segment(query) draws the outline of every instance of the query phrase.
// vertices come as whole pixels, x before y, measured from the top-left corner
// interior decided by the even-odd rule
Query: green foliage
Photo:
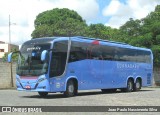
[[[118,29],[114,29],[108,26],[106,26],[102,24],[98,23],[100,24],[92,24],[88,26],[87,35],[89,37],[98,38],[106,40],[119,41],[121,41],[120,36],[118,36],[119,34],[119,30]]]
[[[108,33],[107,35],[108,28],[102,24],[91,24],[88,28],[88,36],[91,37],[104,39],[108,38]]]
[[[158,44],[160,44],[160,34],[156,36],[157,45]]]
[[[152,49],[154,56],[154,65],[158,66],[160,63],[160,45],[159,47],[160,41],[160,5],[157,5],[154,11],[150,13],[144,18],[140,20],[135,20],[131,18],[123,25],[118,29],[114,29],[110,27],[108,27],[102,24],[92,24],[88,26],[87,25],[80,15],[78,15],[75,11],[64,8],[65,9],[58,9],[58,8],[40,13],[37,17],[35,21],[35,29],[32,34],[33,39],[34,38],[38,37],[51,36],[85,36],[104,39],[116,41],[123,42],[133,45],[133,46],[144,47]]]
[[[35,30],[34,30],[32,34],[34,34],[31,36],[36,37],[41,37],[48,36],[52,36],[52,34],[51,27],[47,25],[40,25],[42,26],[37,26]]]
[[[64,8],[65,9],[60,9],[56,8],[56,9],[46,11],[39,14],[36,18],[35,23],[34,21],[35,26],[35,30],[32,33],[32,37],[35,38],[39,37],[54,36],[71,36],[84,35],[86,31],[85,31],[87,27],[85,20],[83,20],[81,16],[76,12],[75,11]]]
[[[85,36],[97,38],[112,40],[112,35],[114,35],[114,31],[118,31],[115,29],[110,28],[112,27],[106,27],[105,25],[101,24],[92,24],[89,26],[87,26],[86,22],[82,18],[82,17],[75,12],[75,11],[64,8],[65,9],[60,9],[56,8],[56,9],[51,10],[40,13],[36,18],[35,23],[34,21],[35,26],[35,30],[32,33],[32,37],[34,38],[50,36]]]
[[[130,17],[129,21],[127,21],[124,25],[120,27],[120,30],[124,33],[129,36],[136,36],[140,35],[141,30],[140,26],[141,28],[140,24],[140,20],[134,20],[131,18]]]
[[[155,66],[159,66],[160,62],[160,58],[159,60],[160,56],[160,46],[158,45],[153,45],[151,48],[152,51],[154,55],[154,64]]]
[[[148,33],[144,35],[142,36],[143,35],[139,36],[135,37],[137,38],[132,38],[128,43],[135,46],[141,47],[145,47],[150,48],[152,43],[152,33]]]
[[[154,65],[157,66],[160,64],[160,46],[159,48],[160,40],[160,5],[157,5],[154,12],[152,12],[149,14],[144,18],[140,20],[133,20],[132,18],[123,25],[122,25],[119,30],[122,37],[123,35],[125,39],[124,42],[126,42],[132,45],[142,47],[151,48],[153,52],[154,56]]]

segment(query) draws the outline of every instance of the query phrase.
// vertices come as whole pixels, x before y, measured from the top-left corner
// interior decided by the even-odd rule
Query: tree
[[[86,30],[87,26],[86,22],[82,18],[78,13],[72,10],[70,10],[66,8],[60,9],[56,8],[56,9],[46,11],[39,14],[36,18],[35,23],[34,21],[35,29],[31,35],[33,38],[49,36],[76,36],[85,35]]]
[[[106,26],[105,26],[102,24],[91,24],[88,28],[88,36],[91,37],[97,38],[106,39],[108,38],[107,31],[108,31]]]
[[[117,34],[118,30],[116,29],[114,29],[108,26],[102,25],[104,24],[98,23],[100,24],[92,24],[88,26],[87,35],[87,36],[91,37],[98,38],[106,40],[118,40],[117,36],[115,36],[119,34]]]
[[[154,11],[150,13],[144,18],[140,20],[133,20],[132,18],[123,25],[120,28],[121,35],[123,35],[124,36],[126,40],[124,41],[130,44],[135,46],[144,47],[152,49],[154,56],[154,65],[156,65],[157,66],[160,61],[160,49],[159,45],[160,41],[160,9],[160,5],[157,5]]]
[[[133,18],[130,18],[129,21],[128,21],[123,25],[120,27],[120,30],[124,32],[123,33],[127,34],[129,36],[136,36],[140,35],[141,29],[141,24],[140,26],[141,21],[139,20],[133,20]]]
[[[154,55],[154,66],[159,67],[160,61],[159,57],[160,59],[160,46],[158,45],[153,45],[151,48],[152,51]]]
[[[137,42],[134,42],[138,40],[134,40],[140,35],[141,35],[141,21],[139,20],[133,20],[133,18],[130,18],[129,21],[128,21],[123,25],[120,27],[119,32],[120,30],[120,35],[124,37],[122,38],[121,36],[121,39],[124,40],[122,41],[130,44],[131,41],[135,41],[131,43],[135,43]],[[140,46],[138,45],[136,44],[136,46]]]
[[[104,39],[116,41],[123,42],[136,46],[140,47],[144,47],[152,49],[154,56],[154,65],[159,65],[160,59],[160,46],[159,48],[160,40],[160,5],[155,6],[155,11],[154,11],[150,13],[144,18],[140,20],[135,20],[131,17],[125,24],[120,27],[120,29],[114,29],[110,27],[106,26],[102,24],[92,24],[88,26],[87,25],[80,15],[78,15],[75,11],[64,8],[65,9],[58,9],[58,8],[40,13],[37,17],[35,21],[35,29],[32,34],[33,39],[34,38],[38,37],[51,36],[85,36]]]

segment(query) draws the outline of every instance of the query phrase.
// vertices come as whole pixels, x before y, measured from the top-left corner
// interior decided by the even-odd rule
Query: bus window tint
[[[66,64],[67,55],[68,47],[68,41],[62,41],[54,43],[52,54],[50,69],[50,77],[61,76],[64,72]]]
[[[88,43],[78,42],[72,42],[70,53],[69,60],[69,62],[73,62],[78,61],[85,59],[103,60],[116,61],[125,61],[136,62],[147,63],[151,63],[151,59],[150,55],[151,55],[149,51],[137,50],[135,49],[123,48],[115,46],[101,45],[92,45]]]
[[[150,59],[151,61],[151,59],[149,50],[148,52],[146,51],[144,51],[133,49],[122,48],[120,49],[121,48],[117,49],[117,54],[119,57],[119,61],[125,61],[138,62],[147,63],[151,63]]]
[[[72,42],[71,45],[70,54],[69,58],[69,62],[73,62],[83,60],[87,58],[87,51],[88,43],[76,42]]]
[[[104,60],[114,60],[115,51],[113,47],[107,46],[101,46],[100,49],[102,53],[102,56]]]
[[[93,48],[92,49],[92,57],[93,57],[92,59],[106,60],[115,61],[125,61],[136,62],[147,63],[151,63],[151,53],[148,51],[139,50],[126,48],[122,48],[113,46],[102,45],[100,46],[96,46]]]

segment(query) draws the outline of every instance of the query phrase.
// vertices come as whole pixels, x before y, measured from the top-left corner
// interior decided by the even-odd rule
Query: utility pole
[[[8,51],[10,54],[11,50],[11,29],[10,28],[11,24],[10,19],[10,14],[9,16],[9,40]],[[11,77],[11,87],[15,86],[14,85],[13,80],[12,67],[12,61],[10,65]]]
[[[10,19],[10,14],[9,17],[9,45],[8,52],[11,52],[11,29],[10,28],[11,24]]]

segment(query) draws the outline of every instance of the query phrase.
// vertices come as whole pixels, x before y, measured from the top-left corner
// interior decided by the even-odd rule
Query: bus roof
[[[126,43],[113,41],[100,39],[98,38],[92,38],[80,36],[74,36],[72,37],[45,37],[32,39],[28,41],[27,41],[22,45],[33,44],[31,43],[36,44],[41,44],[50,43],[54,41],[56,39],[62,39],[60,38],[66,39],[71,38],[71,40],[77,39],[81,40],[80,39],[84,40],[88,40],[95,41],[95,40],[103,43],[109,43],[111,45],[121,47],[135,49],[143,50],[150,51],[152,50],[146,48],[138,47],[133,46]]]
[[[97,38],[92,38],[79,36],[75,36],[82,39],[83,39],[96,40],[106,42],[114,43],[119,44],[128,45],[130,45],[122,42],[118,42],[107,40],[105,40]]]
[[[75,36],[74,38],[78,38],[83,39],[95,41],[95,40],[98,41],[102,42],[103,43],[108,43],[112,46],[122,47],[125,48],[136,49],[150,51],[151,53],[151,50],[147,48],[138,47],[134,46],[131,45],[126,43],[113,41],[100,39],[98,38],[91,38],[79,36]]]
[[[41,44],[50,43],[55,39],[59,37],[44,37],[42,38],[37,38],[29,40],[23,43],[25,44],[22,45],[33,44],[31,43],[35,44],[33,43],[37,44]]]

